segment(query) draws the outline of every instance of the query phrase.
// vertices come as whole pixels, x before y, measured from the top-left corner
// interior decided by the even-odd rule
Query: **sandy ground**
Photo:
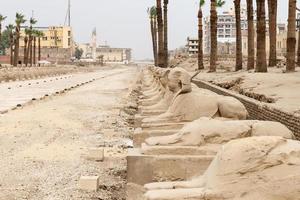
[[[39,67],[0,67],[0,82],[6,82],[10,81],[21,80],[36,79],[40,77],[45,77],[61,75],[78,73],[83,72],[91,72],[100,69],[104,67],[94,66],[85,67],[71,66],[43,66]]]
[[[249,71],[243,70],[238,72],[234,72],[235,61],[232,59],[220,58],[218,62],[217,73],[207,73],[209,65],[207,58],[204,62],[205,68],[195,79],[207,81],[230,90],[236,91],[236,92],[266,103],[278,109],[289,112],[296,115],[300,115],[300,94],[299,90],[300,86],[300,68],[298,67],[295,73],[284,73],[284,67],[282,63],[278,63],[278,67],[268,68],[268,73],[254,73],[254,71]],[[197,68],[197,58],[184,58],[173,61],[178,67],[182,67],[187,70],[193,75]],[[242,64],[245,68],[246,63]]]
[[[123,67],[123,70],[112,69],[120,73],[101,79],[73,90],[61,96],[54,96],[0,116],[0,200],[7,200],[20,199],[47,200],[83,199],[112,200],[125,199],[125,191],[124,187],[126,172],[126,150],[131,144],[129,137],[130,130],[119,114],[125,100],[130,85],[136,72],[136,67]],[[100,175],[100,192],[85,192],[78,189],[78,180],[81,175]],[[86,160],[84,156],[89,148],[105,147],[105,162],[95,162]]]
[[[236,90],[242,89],[247,92],[266,95],[265,96],[275,102],[269,104],[277,108],[296,114],[300,114],[300,94],[299,90],[300,86],[300,71],[293,73],[282,73],[282,69],[275,68],[271,68],[268,73],[257,73],[244,71],[240,72],[228,72],[206,73],[200,73],[197,77],[198,79],[212,82],[219,85],[222,85],[230,83],[237,82],[231,89]]]

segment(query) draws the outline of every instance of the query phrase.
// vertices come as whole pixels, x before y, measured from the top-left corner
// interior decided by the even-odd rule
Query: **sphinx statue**
[[[162,99],[164,99],[165,93],[166,92],[164,80],[163,75],[164,77],[165,70],[163,69],[156,69],[150,77],[148,77],[148,81],[150,81],[150,86],[147,86],[143,88],[143,94],[141,95],[139,103],[143,106],[151,106],[155,104],[161,100]]]
[[[165,146],[201,146],[209,144],[223,144],[231,140],[245,137],[260,136],[279,136],[283,137],[287,139],[293,139],[293,134],[287,127],[282,124],[278,122],[269,121],[247,120],[223,120],[208,118],[204,117],[187,124],[179,131],[172,135],[153,137],[151,137],[145,140],[145,144],[152,146],[156,145]]]
[[[220,95],[215,94],[210,92],[210,93],[203,89],[199,89],[193,90],[192,88],[191,77],[187,71],[178,67],[171,70],[168,75],[168,88],[173,94],[173,98],[167,111],[157,116],[147,118],[143,119],[142,123],[156,123],[175,122],[179,122],[192,121],[197,119],[201,117],[220,117],[240,120],[242,119],[246,119],[247,115],[247,111],[243,104],[236,99],[232,97],[227,97]]]
[[[143,103],[141,107],[140,107],[142,112],[149,112],[155,110],[157,111],[158,109],[162,113],[166,111],[170,105],[174,95],[168,88],[168,84],[167,86],[168,80],[168,75],[170,72],[170,70],[168,69],[165,70],[164,70],[160,73],[159,80],[164,91],[164,93],[160,100],[156,103],[152,105],[144,106],[143,107]]]
[[[189,181],[153,183],[147,184],[143,187],[148,191],[145,194],[145,199],[150,200],[220,200],[251,200],[255,199],[264,200],[284,200],[291,199],[295,200],[299,199],[300,193],[299,187],[300,183],[300,142],[295,140],[291,140],[276,136],[263,136],[259,137],[252,137],[233,140],[223,146],[207,169],[205,173],[201,176]]]

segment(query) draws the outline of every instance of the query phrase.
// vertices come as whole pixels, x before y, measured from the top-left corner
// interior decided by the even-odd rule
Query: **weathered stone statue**
[[[164,71],[163,69],[156,69],[150,74],[148,74],[144,76],[144,82],[146,82],[143,88],[143,93],[140,98],[140,104],[143,106],[151,106],[155,104],[164,98],[165,92],[165,88],[162,81],[162,78]]]
[[[174,95],[169,89],[167,84],[168,82],[168,76],[171,70],[167,69],[161,72],[159,80],[164,91],[164,93],[160,100],[155,104],[150,106],[141,106],[142,113],[143,112],[149,112],[155,110],[159,110],[163,112],[164,112],[167,110],[171,103]]]
[[[201,118],[185,125],[178,133],[172,135],[156,137],[151,137],[145,140],[146,144],[152,146],[156,145],[165,146],[163,145],[172,146],[202,146],[208,144],[223,144],[234,139],[255,136],[281,136],[287,139],[293,139],[293,134],[287,127],[282,124],[278,122],[251,120],[222,121],[218,119],[206,118]]]
[[[242,139],[234,140],[224,145],[206,171],[203,175],[190,181],[155,183],[146,184],[145,188],[149,191],[145,193],[145,198],[149,200],[245,200],[284,200],[291,199],[295,200],[299,199],[300,193],[299,187],[300,183],[300,142],[295,140],[290,140],[275,136],[263,136],[261,137],[251,137]]]
[[[168,78],[168,88],[174,95],[173,99],[168,110],[164,113],[160,115],[154,117],[146,118],[141,122],[146,123],[153,123],[176,122],[192,121],[202,117],[221,117],[235,119],[246,119],[247,115],[247,111],[243,105],[243,104],[234,98],[213,94],[208,94],[203,90],[192,90],[191,77],[184,69],[180,68],[175,68],[170,71]]]

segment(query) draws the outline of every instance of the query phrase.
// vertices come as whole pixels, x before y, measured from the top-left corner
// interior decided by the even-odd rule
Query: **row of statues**
[[[215,148],[217,153],[205,173],[190,180],[175,182],[163,182],[149,183],[144,186],[145,192],[143,198],[151,200],[180,200],[184,199],[195,200],[221,200],[230,199],[235,200],[239,199],[250,200],[254,199],[269,200],[300,199],[300,142],[296,141],[292,132],[285,126],[278,122],[251,120],[247,120],[248,112],[242,103],[235,98],[219,95],[208,90],[199,88],[191,82],[191,75],[182,68],[165,69],[153,67],[142,70],[140,85],[142,95],[139,99],[139,108],[142,127],[146,125],[159,132],[159,124],[181,123],[182,127],[173,129],[170,134],[147,137],[141,146],[143,154],[147,154],[147,150],[164,147],[173,148],[186,147],[201,148],[208,147]]]

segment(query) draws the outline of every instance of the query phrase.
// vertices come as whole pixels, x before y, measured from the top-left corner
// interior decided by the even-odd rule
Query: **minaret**
[[[96,57],[97,40],[97,35],[96,28],[94,28],[92,35],[91,45],[92,49],[92,57],[95,62],[97,58]]]

